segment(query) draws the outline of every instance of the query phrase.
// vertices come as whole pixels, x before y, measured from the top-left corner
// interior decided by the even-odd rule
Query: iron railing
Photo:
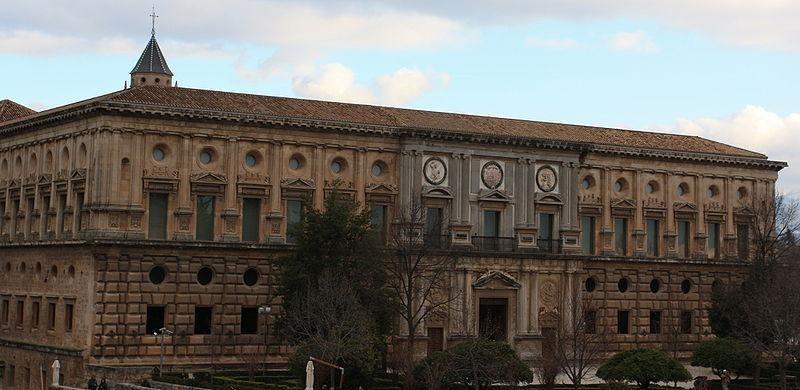
[[[476,250],[481,251],[506,252],[513,252],[517,251],[516,238],[514,237],[480,236],[473,236],[471,241]]]

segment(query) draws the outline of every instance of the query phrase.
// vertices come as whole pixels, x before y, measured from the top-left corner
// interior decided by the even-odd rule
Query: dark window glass
[[[195,306],[194,334],[211,334],[212,311],[212,307],[202,306]]]
[[[81,232],[82,228],[82,222],[84,203],[84,192],[80,192],[76,194],[76,206],[74,212],[74,216],[76,223],[76,230]]]
[[[167,221],[168,199],[168,194],[158,193],[149,193],[149,204],[148,237],[151,239],[167,239]]]
[[[33,223],[32,219],[33,215],[34,205],[34,198],[28,198],[27,201],[26,217],[25,228],[25,234],[28,239],[30,239],[31,231]]]
[[[585,290],[588,292],[593,292],[596,288],[596,280],[592,277],[590,277],[586,279],[585,284]]]
[[[596,311],[592,310],[587,310],[584,314],[584,319],[585,333],[592,334],[596,333],[596,319],[597,315]]]
[[[720,223],[709,223],[708,226],[708,258],[714,259],[718,259],[720,255],[719,250],[719,243]]]
[[[301,221],[302,219],[302,211],[303,213],[302,201],[298,200],[287,200],[287,242],[292,243],[296,242],[296,236],[297,232],[294,231]]]
[[[257,283],[259,278],[259,274],[257,270],[253,268],[248,268],[243,275],[243,279],[244,283],[248,286],[252,286],[256,284]]]
[[[738,256],[740,260],[747,260],[749,257],[749,225],[745,224],[738,224],[737,227],[737,248]]]
[[[691,334],[692,330],[692,312],[690,311],[682,311],[681,314],[680,324],[681,328],[681,333],[686,334]]]
[[[161,266],[155,266],[150,270],[149,274],[149,278],[150,282],[157,285],[163,282],[165,278],[166,273],[165,269]]]
[[[199,284],[203,285],[207,285],[212,282],[213,276],[213,271],[211,268],[207,267],[202,267],[198,272],[196,276],[196,278]]]
[[[553,232],[554,228],[554,215],[547,213],[540,213],[539,222],[538,238],[542,240],[552,240],[554,236]]]
[[[484,210],[484,224],[483,235],[486,237],[499,237],[500,221],[500,212],[492,210]]]
[[[244,198],[243,203],[242,234],[242,240],[249,242],[257,242],[259,238],[260,212],[261,208],[261,200],[256,198]]]
[[[371,226],[374,231],[381,242],[385,241],[386,219],[386,212],[387,206],[378,204],[373,204],[371,207]]]
[[[16,325],[20,327],[23,326],[24,314],[24,301],[22,300],[18,300],[17,303],[16,321]]]
[[[46,235],[48,229],[49,219],[50,197],[44,197],[43,200],[40,213],[41,217],[41,225]]]
[[[629,327],[630,311],[626,310],[619,310],[617,318],[617,334],[629,334]]]
[[[9,301],[7,300],[3,300],[2,303],[2,323],[7,325],[9,321]]]
[[[69,303],[65,304],[65,330],[70,333],[73,329],[73,323],[74,317],[73,319],[74,311],[74,305]]]
[[[690,249],[689,241],[690,233],[690,221],[678,221],[677,228],[678,228],[677,247],[677,254],[679,258],[688,258]]]
[[[621,278],[618,282],[618,290],[623,293],[627,291],[629,287],[629,281],[625,278]]]
[[[59,196],[59,208],[58,227],[58,231],[60,232],[64,232],[65,228],[64,223],[64,212],[66,208],[67,200],[66,194],[62,194],[60,195]]]
[[[54,330],[56,325],[56,303],[52,302],[48,303],[48,329],[50,330]]]
[[[681,289],[682,293],[687,294],[691,291],[691,288],[692,284],[690,280],[686,279],[681,282]]]
[[[214,241],[214,232],[215,196],[201,195],[197,197],[196,233],[196,240]]]
[[[646,219],[646,235],[647,255],[653,257],[659,256],[659,242],[660,238],[659,227],[659,221],[652,219]]]
[[[428,327],[427,331],[429,339],[428,344],[428,355],[432,355],[430,354],[441,351],[444,349],[444,333],[443,328],[439,327]]]
[[[659,292],[660,288],[660,281],[657,279],[653,279],[650,283],[650,290],[652,293],[656,293]]]
[[[425,232],[427,236],[434,237],[438,237],[442,235],[442,230],[443,208],[426,208],[426,221]]]
[[[165,306],[153,306],[147,305],[146,332],[147,334],[151,334],[158,333],[160,329],[164,327],[165,321]]]
[[[241,334],[257,334],[258,322],[258,308],[254,307],[241,307]]]
[[[650,311],[650,334],[661,334],[661,317],[662,311]]]
[[[617,255],[624,256],[627,254],[627,219],[623,218],[616,218],[614,222],[615,251]]]
[[[583,216],[581,219],[581,242],[582,250],[583,254],[590,255],[594,254],[595,250],[594,236],[595,234],[595,217],[589,216]]]
[[[40,303],[37,301],[32,302],[31,324],[32,328],[38,328],[40,320],[39,321],[40,315]]]

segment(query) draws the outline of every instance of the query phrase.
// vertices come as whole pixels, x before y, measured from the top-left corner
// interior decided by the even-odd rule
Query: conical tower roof
[[[173,74],[170,70],[157,42],[154,33],[151,38],[139,59],[136,65],[130,74],[143,73],[157,73],[172,76]]]

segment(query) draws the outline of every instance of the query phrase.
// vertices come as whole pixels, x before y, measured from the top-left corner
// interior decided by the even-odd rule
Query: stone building
[[[38,388],[54,359],[60,360],[65,384],[82,384],[87,371],[159,364],[162,352],[167,366],[243,365],[260,355],[279,365],[288,351],[273,336],[263,337],[281,305],[275,294],[274,260],[292,247],[286,228],[299,220],[304,195],[318,208],[336,180],[356,200],[373,210],[376,223],[386,229],[402,206],[419,199],[427,209],[425,233],[459,251],[458,269],[452,276],[452,287],[460,299],[449,316],[424,324],[423,347],[430,351],[479,334],[508,342],[527,360],[535,359],[548,330],[576,294],[588,294],[596,304],[595,325],[613,335],[609,351],[638,346],[663,348],[669,342],[684,352],[710,332],[706,312],[714,283],[738,283],[747,260],[751,202],[772,195],[778,171],[787,165],[754,152],[697,137],[352,104],[348,104],[173,87],[172,74],[153,36],[131,74],[130,88],[38,113],[8,101],[0,102],[0,308],[0,375],[4,388]],[[272,315],[258,314],[262,305],[272,305]],[[173,333],[162,338],[161,327]]]

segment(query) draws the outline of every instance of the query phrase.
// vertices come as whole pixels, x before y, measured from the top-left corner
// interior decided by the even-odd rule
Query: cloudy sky
[[[467,0],[277,1],[261,0],[155,0],[157,37],[180,86],[379,104],[406,107],[694,134],[769,154],[772,159],[790,162],[790,168],[782,171],[779,188],[800,195],[800,161],[792,151],[800,139],[800,0]],[[120,89],[149,37],[151,0],[4,0],[0,20],[0,98],[9,98],[36,109],[43,109]]]

